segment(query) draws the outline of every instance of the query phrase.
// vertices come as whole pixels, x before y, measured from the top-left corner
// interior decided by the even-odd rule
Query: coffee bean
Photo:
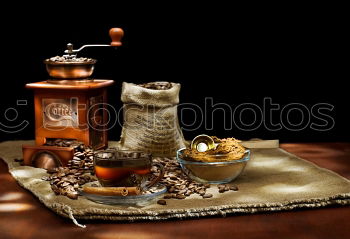
[[[78,148],[78,150],[83,151],[85,150],[84,145],[80,145]]]
[[[202,197],[205,198],[209,198],[213,197],[213,195],[209,193],[204,194]]]
[[[168,203],[164,200],[158,200],[157,203],[161,205],[165,205]]]
[[[71,185],[66,185],[64,188],[66,192],[75,192],[75,190],[73,186]]]
[[[56,173],[58,172],[58,168],[51,168],[47,170],[47,173],[51,174]]]
[[[79,185],[82,185],[86,183],[87,182],[83,179],[79,179],[78,182]]]
[[[228,188],[233,191],[238,191],[238,187],[234,185],[232,185]]]
[[[80,162],[81,158],[80,160],[80,157],[74,156],[72,160],[73,162],[78,161],[76,162]]]
[[[78,172],[78,170],[77,169],[73,169],[69,171],[71,172],[69,173],[74,174]]]
[[[41,179],[45,181],[49,181],[51,179],[49,177],[45,176],[44,175]]]
[[[217,185],[217,186],[219,190],[221,189],[225,189],[225,185],[224,184],[221,184]]]
[[[66,187],[67,186],[71,184],[67,182],[63,182],[60,186],[62,187]]]
[[[68,192],[67,195],[68,198],[76,200],[74,199],[78,199],[78,193],[76,192]]]
[[[86,181],[90,181],[91,177],[87,175],[84,175],[80,178],[82,178]]]
[[[184,199],[187,197],[185,195],[177,194],[176,197],[178,199]]]
[[[53,191],[55,194],[59,194],[59,188],[55,185],[51,185],[51,187]]]
[[[61,180],[57,181],[56,179],[57,183],[55,183],[56,185],[61,187],[61,185],[65,182]]]

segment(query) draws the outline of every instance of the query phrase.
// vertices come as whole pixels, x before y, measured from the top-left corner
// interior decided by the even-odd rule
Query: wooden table
[[[51,239],[58,238],[66,239],[71,238],[93,238],[97,239],[118,238],[150,238],[154,239],[165,238],[175,239],[180,238],[209,238],[213,239],[222,238],[279,238],[283,239],[292,238],[325,238],[329,239],[342,238],[350,238],[350,207],[332,207],[316,209],[260,214],[227,216],[226,218],[217,217],[196,219],[153,222],[120,223],[100,221],[78,221],[88,226],[85,230],[72,224],[71,220],[60,217],[45,207],[29,192],[20,187],[7,171],[7,165],[0,159],[0,239],[17,238],[47,238]],[[295,143],[291,144],[282,144],[281,147],[322,167],[330,169],[345,177],[350,179],[350,143]]]

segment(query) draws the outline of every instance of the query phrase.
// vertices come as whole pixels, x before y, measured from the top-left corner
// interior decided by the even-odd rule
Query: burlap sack
[[[165,90],[159,90],[149,89],[130,83],[123,82],[121,100],[123,103],[123,126],[121,136],[121,149],[140,150],[149,152],[156,156],[175,156],[176,152],[179,148],[185,147],[185,141],[179,125],[177,114],[177,106],[179,102],[179,98],[180,84],[172,83],[172,88]]]

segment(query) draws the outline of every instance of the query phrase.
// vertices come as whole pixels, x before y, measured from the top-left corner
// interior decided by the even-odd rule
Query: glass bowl
[[[250,150],[246,150],[244,155],[241,159],[237,160],[226,161],[220,162],[208,162],[190,161],[183,159],[183,151],[186,149],[184,148],[177,150],[177,155],[176,157],[182,169],[187,176],[196,181],[201,183],[218,184],[229,183],[235,179],[241,174],[250,158]],[[224,153],[219,155],[215,155],[211,156],[219,160],[225,157]]]

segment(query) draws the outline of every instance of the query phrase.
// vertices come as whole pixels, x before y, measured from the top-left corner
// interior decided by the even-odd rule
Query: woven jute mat
[[[237,192],[231,191],[220,194],[215,185],[207,190],[213,194],[213,198],[205,199],[197,195],[192,195],[184,200],[172,199],[167,200],[167,205],[151,204],[143,207],[123,206],[114,206],[98,204],[81,197],[76,201],[63,196],[56,196],[52,191],[48,182],[40,179],[47,174],[45,170],[26,166],[21,166],[13,160],[22,157],[21,144],[34,144],[34,141],[8,141],[0,143],[0,156],[8,165],[10,172],[20,185],[30,191],[48,208],[62,216],[71,218],[78,225],[76,219],[99,219],[121,221],[152,220],[193,218],[205,216],[233,214],[238,213],[250,213],[289,210],[300,208],[313,208],[336,204],[341,205],[350,204],[350,181],[329,170],[321,168],[283,150],[278,147],[278,141],[268,141],[246,142],[244,146],[251,147],[251,158],[241,176],[233,182],[240,188]],[[118,142],[110,142],[110,146],[115,146]]]

